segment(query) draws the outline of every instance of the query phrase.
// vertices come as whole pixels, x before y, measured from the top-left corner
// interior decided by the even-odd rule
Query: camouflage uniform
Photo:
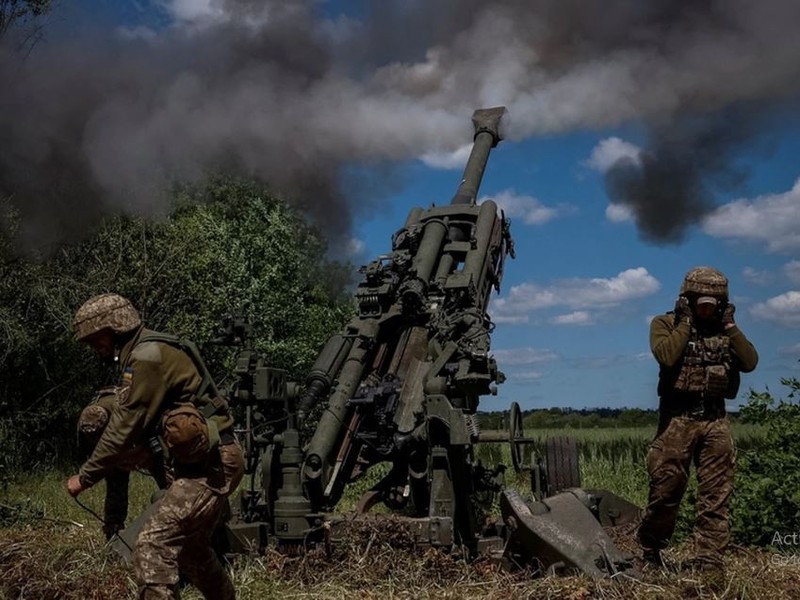
[[[698,559],[706,564],[720,565],[720,553],[727,547],[730,536],[728,508],[733,486],[735,448],[725,410],[725,398],[735,398],[739,385],[739,373],[753,371],[759,358],[753,346],[734,323],[731,318],[727,326],[720,317],[701,319],[687,313],[672,312],[653,318],[650,331],[650,347],[660,366],[658,392],[660,397],[658,430],[647,454],[647,466],[650,477],[649,501],[639,532],[639,540],[647,556],[653,557],[668,544],[675,527],[679,506],[689,480],[691,463],[695,465],[698,484],[695,537]],[[691,306],[701,294],[713,295],[699,298],[704,301],[716,300],[721,308],[727,305],[727,279],[715,269],[703,267],[690,270],[681,292]],[[701,283],[692,280],[691,276],[700,277]]]
[[[231,581],[212,548],[211,537],[229,494],[235,489],[242,477],[243,464],[241,451],[237,444],[221,445],[205,474],[194,476],[178,476],[160,500],[157,511],[144,525],[137,539],[134,555],[134,567],[138,581],[144,584],[140,597],[146,600],[177,598],[178,569],[209,599],[234,599],[235,593]]]
[[[207,419],[215,424],[220,436],[219,445],[210,451],[205,462],[190,464],[173,463],[175,479],[158,502],[158,508],[145,523],[136,541],[133,560],[141,599],[178,598],[179,567],[207,598],[232,599],[234,594],[233,584],[212,550],[210,537],[228,496],[240,483],[244,469],[241,449],[232,434],[233,419],[224,404]],[[214,401],[205,395],[197,397],[205,378],[189,354],[175,345],[158,340],[161,334],[144,329],[137,317],[126,320],[125,316],[135,314],[127,301],[116,295],[104,295],[87,302],[76,314],[76,327],[79,339],[85,339],[100,327],[91,323],[95,312],[102,313],[106,302],[115,303],[110,315],[121,322],[110,327],[123,343],[116,354],[121,372],[119,402],[92,453],[79,472],[81,486],[87,488],[118,470],[127,453],[134,447],[150,447],[164,412],[179,404],[202,404]]]

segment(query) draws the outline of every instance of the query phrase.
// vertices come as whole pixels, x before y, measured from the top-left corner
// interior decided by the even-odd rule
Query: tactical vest
[[[729,397],[734,380],[729,337],[720,333],[705,337],[692,326],[692,333],[686,348],[672,389],[678,392],[698,393],[708,398],[720,398]]]
[[[166,420],[167,416],[177,427],[173,433],[179,438],[183,436],[180,430],[200,418],[204,421],[203,436],[203,444],[209,451],[220,444],[221,438],[217,423],[213,417],[217,415],[222,416],[228,413],[228,404],[219,392],[207,367],[204,362],[196,345],[191,341],[169,334],[147,330],[144,330],[138,340],[136,345],[147,342],[158,342],[170,345],[182,351],[189,356],[202,379],[200,384],[193,395],[193,407],[182,405],[164,407],[161,418],[155,420],[155,424],[160,423],[161,432],[158,436],[161,440],[170,435],[170,431],[164,430],[172,428]],[[156,450],[155,439],[151,439],[151,447]],[[170,445],[161,443],[163,452]],[[187,430],[184,435],[192,436]],[[224,435],[230,437],[229,432]]]
[[[174,335],[145,329],[142,333],[138,340],[137,345],[146,342],[152,341],[165,343],[179,349],[189,356],[202,377],[202,381],[196,393],[198,397],[202,396],[208,392],[215,397],[219,395],[218,391],[196,345],[192,341],[180,338]]]

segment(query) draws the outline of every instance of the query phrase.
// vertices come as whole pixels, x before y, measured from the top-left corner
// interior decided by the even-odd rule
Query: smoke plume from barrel
[[[789,0],[705,0],[693,3],[629,0],[388,0],[361,8],[349,16],[335,15],[317,0],[208,1],[162,0],[163,16],[156,27],[133,23],[129,27],[86,36],[49,35],[24,59],[7,48],[0,51],[0,140],[0,199],[7,198],[21,212],[24,244],[50,246],[79,235],[104,215],[122,212],[150,214],[165,210],[163,191],[173,181],[195,181],[212,172],[225,171],[261,178],[300,201],[311,217],[346,235],[355,204],[343,184],[342,168],[357,163],[406,160],[428,152],[453,150],[470,137],[469,116],[476,107],[503,105],[509,108],[512,139],[640,121],[651,135],[638,172],[622,164],[608,174],[611,199],[631,206],[646,238],[657,241],[679,240],[686,225],[713,206],[718,186],[737,182],[728,159],[753,136],[752,120],[730,118],[739,106],[756,116],[778,102],[792,102],[800,88],[799,42],[794,30],[800,19],[800,4]]]

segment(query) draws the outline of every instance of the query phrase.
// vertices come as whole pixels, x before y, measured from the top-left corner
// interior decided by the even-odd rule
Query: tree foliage
[[[0,36],[15,24],[41,16],[51,8],[52,4],[52,0],[0,0]]]
[[[0,0],[0,42],[8,41],[19,50],[28,51],[32,48],[42,35],[40,18],[52,9],[53,0]]]
[[[202,343],[214,337],[220,316],[247,307],[255,326],[254,346],[266,354],[273,366],[284,368],[300,378],[329,334],[349,316],[351,306],[343,294],[347,271],[344,266],[325,260],[325,239],[295,211],[260,185],[239,180],[217,179],[202,187],[182,188],[175,192],[175,206],[169,216],[160,220],[125,217],[111,218],[87,241],[63,249],[46,260],[37,262],[11,257],[11,236],[0,240],[0,419],[6,442],[26,447],[29,453],[14,455],[45,459],[71,445],[78,409],[89,400],[93,389],[110,382],[113,375],[98,364],[90,350],[73,340],[71,321],[77,306],[93,295],[113,290],[133,300],[148,327],[168,331]],[[210,366],[217,376],[224,374],[231,353],[221,348],[205,348]]]

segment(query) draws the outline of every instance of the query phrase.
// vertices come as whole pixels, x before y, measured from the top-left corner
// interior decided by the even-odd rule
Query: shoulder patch
[[[162,362],[162,357],[161,350],[158,343],[153,341],[154,342],[144,342],[137,345],[135,347],[131,353],[131,359],[142,361],[155,362]]]

